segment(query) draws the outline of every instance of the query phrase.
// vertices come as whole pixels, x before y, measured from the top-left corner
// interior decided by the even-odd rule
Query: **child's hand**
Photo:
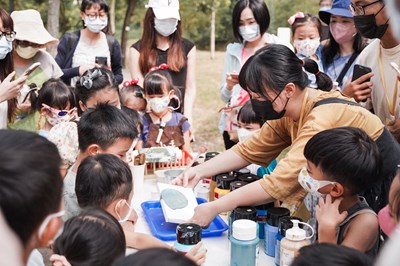
[[[53,254],[50,258],[49,260],[51,261],[53,266],[71,266],[71,265],[64,256],[59,255],[55,254]]]
[[[319,226],[319,228],[324,229],[336,229],[340,224],[340,223],[344,221],[347,216],[347,211],[340,213],[339,210],[339,206],[343,199],[344,198],[339,198],[333,201],[332,197],[328,194],[325,200],[322,198],[319,199],[319,204],[316,208],[316,216]]]
[[[186,257],[190,259],[196,263],[197,265],[201,265],[205,262],[207,250],[206,249],[199,251],[199,250],[202,246],[202,242],[200,242],[186,254]]]
[[[207,227],[213,220],[218,214],[218,212],[214,207],[216,201],[212,202],[198,205],[195,209],[195,212],[192,218],[191,217],[191,222],[199,225],[203,227]]]

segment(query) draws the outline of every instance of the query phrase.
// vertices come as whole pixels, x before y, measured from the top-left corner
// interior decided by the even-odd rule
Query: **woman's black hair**
[[[128,199],[133,186],[132,179],[132,173],[128,165],[116,156],[109,154],[97,154],[97,155],[87,157],[80,165],[77,172],[75,191],[80,208],[90,207],[98,207],[105,209],[116,199]]]
[[[143,133],[143,127],[144,127],[143,123],[143,119],[141,115],[137,111],[124,106],[122,106],[121,109],[123,111],[131,118],[134,124],[139,130],[139,133],[140,135],[142,131]]]
[[[287,47],[279,44],[270,44],[258,50],[253,56],[248,59],[242,68],[239,75],[239,85],[247,91],[253,92],[270,100],[266,92],[266,88],[279,93],[283,90],[288,83],[293,83],[299,87],[302,91],[309,83],[308,76],[303,70],[303,66],[306,71],[316,75],[316,82],[319,89],[326,91],[330,90],[332,86],[332,82],[328,76],[318,70],[318,66],[315,68],[316,63],[308,60],[303,61],[296,56],[296,54]]]
[[[126,243],[122,227],[114,217],[105,211],[99,208],[89,208],[82,211],[80,215],[73,217],[66,221],[62,234],[55,241],[53,250],[55,254],[64,256],[71,265],[88,266],[107,266],[112,265],[115,260],[125,255]]]
[[[108,20],[108,24],[107,25],[102,31],[107,34],[111,34],[110,17],[108,4],[106,0],[82,0],[81,6],[80,7],[80,11],[84,13],[86,13],[86,10],[91,8],[92,6],[96,4],[100,6],[100,10],[105,11],[103,12],[107,13]],[[83,20],[82,22],[84,27],[85,27]]]
[[[243,39],[239,32],[240,22],[240,17],[242,12],[245,8],[249,7],[253,13],[255,19],[259,25],[260,29],[260,33],[261,37],[268,29],[270,24],[270,16],[269,11],[267,6],[263,0],[239,0],[235,5],[233,10],[232,17],[232,25],[233,33],[235,37],[239,42],[243,42]]]
[[[261,128],[264,123],[263,122],[263,121],[258,118],[255,113],[253,109],[250,101],[246,102],[239,111],[237,116],[237,120],[240,122],[247,124],[259,124]]]
[[[141,250],[136,253],[120,259],[115,262],[112,266],[197,266],[193,261],[181,254],[165,248],[151,248],[147,249]]]
[[[348,127],[340,127],[322,131],[312,137],[305,146],[304,151],[305,158],[319,168],[326,178],[334,182],[338,182],[348,189],[352,195],[361,193],[375,185],[381,180],[382,172],[382,159],[377,144],[362,130],[358,128]]]
[[[72,89],[65,84],[61,79],[55,79],[51,78],[43,84],[41,89],[37,90],[33,89],[30,93],[30,97],[31,107],[33,111],[40,111],[43,103],[49,106],[60,110],[64,110],[69,105],[70,109],[77,107],[76,98],[74,93]]]
[[[143,84],[143,88],[146,95],[155,95],[160,94],[158,95],[164,94],[165,89],[168,92],[174,89],[171,76],[170,75],[167,70],[162,69],[158,69],[150,72],[145,76]],[[177,91],[176,89],[175,92]]]
[[[63,183],[61,178],[59,169],[61,161],[57,148],[53,143],[35,133],[23,131],[7,130],[0,130],[0,207],[7,221],[11,228],[17,235],[21,241],[24,247],[26,247],[34,234],[47,216],[59,211],[61,204]]]
[[[372,266],[373,262],[371,258],[367,255],[355,249],[340,245],[328,243],[322,243],[318,244],[315,244],[301,248],[298,256],[294,260],[290,266],[322,266],[320,265],[329,266],[356,266]]]

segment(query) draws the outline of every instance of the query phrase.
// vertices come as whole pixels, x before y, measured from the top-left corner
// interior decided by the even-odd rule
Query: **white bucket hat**
[[[17,11],[10,13],[14,23],[14,29],[16,32],[16,40],[25,41],[37,44],[44,45],[48,46],[57,45],[59,41],[51,35],[45,28],[39,12],[32,9]]]
[[[163,19],[174,18],[180,20],[179,9],[179,0],[149,0],[148,4],[144,6],[147,8],[152,8],[156,18],[159,19]]]

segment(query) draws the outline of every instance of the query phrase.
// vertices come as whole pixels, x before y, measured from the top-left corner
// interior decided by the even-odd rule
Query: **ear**
[[[295,84],[293,83],[289,83],[285,86],[284,91],[285,95],[287,98],[291,98],[295,93],[297,89]]]
[[[339,198],[339,197],[343,196],[344,192],[344,187],[339,183],[335,183],[331,186],[333,186],[330,192],[330,195],[335,198]]]
[[[86,152],[89,156],[93,156],[101,152],[102,150],[100,146],[96,144],[92,144],[87,148]]]
[[[80,14],[82,20],[84,21],[85,19],[85,13],[81,11]]]
[[[87,109],[84,103],[80,100],[79,99],[79,104],[80,108],[82,111],[83,112],[87,111]]]
[[[175,90],[173,89],[171,91],[170,89],[169,95],[171,99],[175,94]]]
[[[121,206],[123,206],[123,204],[119,202],[123,200],[119,198],[120,199],[114,199],[105,209],[107,212],[111,214],[114,218],[118,220],[119,219],[117,213],[121,213]]]
[[[38,239],[38,243],[39,247],[48,247],[49,244],[53,244],[51,243],[49,243],[53,240],[59,229],[62,225],[62,218],[54,218],[53,220],[52,218],[43,232],[41,238],[42,239]]]

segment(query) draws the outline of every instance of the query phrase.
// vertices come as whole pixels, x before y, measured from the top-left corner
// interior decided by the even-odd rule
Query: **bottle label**
[[[280,266],[290,266],[292,263],[294,259],[296,254],[295,251],[290,250],[283,248],[281,249],[280,260]]]

